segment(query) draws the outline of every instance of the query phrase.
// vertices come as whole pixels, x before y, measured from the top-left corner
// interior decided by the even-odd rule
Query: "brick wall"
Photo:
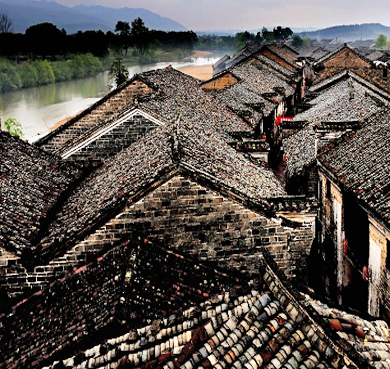
[[[150,240],[157,240],[181,253],[187,253],[198,256],[201,261],[214,261],[222,267],[234,268],[252,273],[258,273],[253,262],[260,253],[265,250],[271,254],[279,266],[289,278],[295,277],[303,283],[307,283],[307,260],[313,240],[314,225],[311,223],[296,229],[281,226],[279,222],[249,210],[239,203],[232,201],[209,189],[181,176],[176,176],[138,202],[127,208],[120,214],[76,246],[62,257],[52,261],[48,266],[36,267],[33,273],[20,275],[13,283],[8,283],[9,291],[23,284],[26,288],[37,287],[37,281],[43,286],[55,278],[59,278],[68,270],[81,265],[116,245],[134,231],[141,232]],[[7,279],[1,278],[0,285],[7,286]]]
[[[353,51],[347,48],[345,48],[324,62],[323,64],[325,68],[335,68],[341,71],[347,69],[358,69],[371,68],[371,64],[366,61]]]
[[[104,121],[109,118],[114,114],[119,112],[131,103],[136,96],[152,93],[154,91],[143,82],[135,80],[130,84],[116,93],[110,96],[106,100],[102,100],[93,106],[80,119],[75,118],[75,121],[67,127],[55,134],[42,144],[42,147],[49,151],[53,151],[63,146],[67,142],[76,138],[99,122]]]
[[[88,161],[99,161],[116,154],[124,149],[158,126],[157,124],[152,122],[141,115],[136,115],[122,123],[94,141],[90,143],[85,147],[76,152],[67,159],[67,161],[73,161],[77,162]]]
[[[217,78],[216,79],[206,83],[202,84],[202,89],[205,90],[221,90],[232,85],[236,84],[239,80],[231,74],[227,73]]]
[[[293,71],[295,71],[294,67],[292,66],[283,59],[278,56],[267,49],[264,49],[259,53],[265,56],[283,66]]]

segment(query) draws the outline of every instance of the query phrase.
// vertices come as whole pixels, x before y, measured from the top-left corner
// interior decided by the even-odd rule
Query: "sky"
[[[331,26],[344,24],[381,23],[390,27],[390,8],[389,0],[291,0],[287,1],[275,0],[108,0],[55,0],[60,4],[71,7],[78,5],[98,5],[119,8],[127,7],[132,8],[145,8],[162,16],[170,18],[178,22],[187,28],[194,31],[211,30],[253,30],[280,25],[284,27],[304,27],[325,28]]]

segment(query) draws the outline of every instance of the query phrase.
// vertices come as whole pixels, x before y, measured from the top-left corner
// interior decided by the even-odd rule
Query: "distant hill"
[[[319,30],[312,32],[307,32],[297,33],[301,36],[308,37],[314,39],[337,39],[345,41],[354,41],[362,39],[364,40],[375,39],[381,34],[385,34],[389,39],[390,35],[390,27],[388,27],[378,23],[364,23],[366,24],[345,25],[335,26],[324,29]]]
[[[148,28],[153,29],[167,31],[187,31],[185,27],[171,19],[162,17],[157,14],[141,8],[127,8],[117,9],[99,6],[77,6],[72,8],[64,6],[52,1],[0,0],[0,11],[8,15],[13,20],[13,32],[20,33],[24,33],[27,28],[38,23],[49,22],[54,24],[60,29],[64,28],[69,35],[78,31],[95,30],[101,30],[106,33],[109,30],[113,31],[118,20],[122,20],[131,23],[134,19],[138,17],[142,18]]]

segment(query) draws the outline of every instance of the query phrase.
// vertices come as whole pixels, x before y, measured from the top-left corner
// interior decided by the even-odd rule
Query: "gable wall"
[[[141,115],[135,115],[84,147],[70,156],[65,160],[74,162],[93,161],[100,161],[118,153],[138,140],[152,130],[158,126],[158,125]]]
[[[130,104],[136,96],[140,96],[154,92],[149,86],[140,81],[135,81],[128,86],[114,95],[81,118],[63,131],[55,135],[42,145],[43,148],[49,151],[53,151],[60,148],[68,141],[74,139],[94,126],[98,123],[108,119]]]
[[[295,70],[293,66],[292,66],[283,59],[278,56],[267,49],[264,49],[259,53],[273,60],[279,64],[293,71]]]
[[[267,250],[288,278],[296,277],[303,283],[307,283],[307,260],[313,240],[313,224],[309,223],[303,227],[294,229],[281,226],[278,222],[249,210],[242,205],[229,199],[182,176],[176,176],[140,201],[129,207],[63,256],[51,262],[48,266],[36,267],[34,273],[15,275],[15,279],[0,278],[0,286],[7,288],[11,291],[19,286],[32,287],[45,286],[51,279],[61,277],[65,271],[82,265],[116,245],[133,232],[141,232],[143,237],[161,242],[165,247],[198,256],[201,261],[212,261],[224,268],[233,268],[252,273],[258,273],[254,261],[263,250]]]
[[[237,83],[238,79],[231,74],[227,73],[220,77],[204,84],[202,84],[202,89],[205,90],[221,90],[226,88]]]
[[[371,65],[354,52],[348,49],[344,49],[327,60],[323,64],[325,68],[335,68],[339,70],[352,69],[356,69],[371,68]]]

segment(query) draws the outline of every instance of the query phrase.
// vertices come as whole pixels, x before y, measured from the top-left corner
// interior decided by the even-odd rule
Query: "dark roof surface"
[[[84,115],[93,114],[93,110],[102,105],[110,99],[114,99],[116,95],[136,81],[141,81],[154,90],[137,97],[136,101],[132,99],[123,103],[124,107],[118,111],[113,108],[112,115],[107,121],[107,125],[142,102],[142,107],[150,112],[156,118],[165,123],[173,122],[179,109],[183,117],[194,122],[206,121],[220,132],[252,134],[251,128],[237,116],[216,101],[199,87],[199,81],[185,74],[170,67],[166,68],[147,72],[135,76],[130,80],[100,100],[90,108],[41,139],[36,144],[44,147],[49,143],[56,145],[59,150],[66,142],[56,142],[55,138],[63,137],[67,140],[66,145],[70,148],[72,141],[77,142],[81,135],[88,135],[88,131],[94,131],[97,125],[105,126],[101,121],[91,122],[78,123]]]
[[[193,260],[168,251],[141,238],[126,242],[90,264],[80,268],[14,307],[10,315],[0,316],[0,368],[23,368],[40,367],[50,357],[54,361],[53,355],[72,356],[82,348],[93,342],[99,343],[122,332],[130,341],[144,336],[131,329],[147,326],[152,320],[156,330],[182,323],[190,330],[198,325],[197,321],[203,321],[201,311],[194,309],[197,305],[201,306],[210,296],[232,292],[246,294],[249,290],[248,282],[239,277],[225,274],[200,264]],[[120,348],[110,345],[100,345],[100,355],[104,355],[111,351],[109,362],[120,356]]]
[[[154,321],[148,324],[139,323],[136,330],[111,338],[87,349],[76,357],[71,357],[62,362],[72,367],[78,364],[82,367],[98,368],[104,365],[112,367],[163,368],[179,367],[186,368],[224,368],[228,367],[249,369],[270,368],[299,368],[303,369],[314,368],[367,368],[367,362],[355,356],[351,359],[351,351],[347,352],[330,338],[322,328],[301,305],[292,292],[283,283],[264,259],[259,258],[260,278],[251,284],[251,289],[231,293],[227,292],[215,295],[204,302],[198,303],[196,307],[181,311],[167,319]]]
[[[283,196],[284,192],[274,175],[269,169],[255,165],[231,148],[214,128],[206,122],[199,121],[196,125],[181,118],[179,125],[163,126],[155,129],[140,140],[107,161],[84,181],[65,202],[61,211],[57,214],[49,228],[47,236],[42,242],[43,246],[42,254],[61,253],[68,247],[67,242],[87,232],[91,232],[90,228],[111,217],[130,201],[135,201],[134,196],[157,183],[161,183],[164,177],[177,170],[180,166],[211,180],[219,185],[254,201],[263,203],[266,198]]]
[[[389,108],[385,108],[369,119],[367,123],[358,132],[347,134],[337,141],[325,147],[318,157],[319,162],[327,168],[339,181],[342,186],[353,194],[378,216],[384,222],[389,226],[390,224],[390,184],[389,180],[390,176],[390,112]]]
[[[311,108],[295,116],[293,121],[304,121],[308,122],[304,128],[293,135],[284,140],[283,144],[286,156],[288,168],[290,175],[298,175],[315,161],[315,136],[314,127],[329,123],[339,123],[344,122],[345,127],[350,122],[361,121],[379,111],[387,101],[380,95],[375,92],[375,85],[372,91],[366,87],[366,80],[363,85],[359,79],[355,78],[350,74],[346,74],[334,82],[335,84],[326,85],[324,90],[320,91],[319,95],[310,101]],[[343,124],[339,128],[343,130]]]
[[[238,79],[237,83],[222,90],[213,90],[215,99],[224,104],[231,110],[244,119],[248,120],[252,119],[255,125],[263,115],[268,116],[286,96],[290,96],[294,94],[294,88],[284,80],[275,74],[262,67],[262,63],[255,59],[248,59],[227,70]],[[212,78],[218,78],[218,75]]]
[[[77,167],[64,163],[59,157],[51,155],[7,133],[0,132],[0,245],[19,255],[24,250],[33,246],[49,216],[62,194],[78,180],[82,173]]]

